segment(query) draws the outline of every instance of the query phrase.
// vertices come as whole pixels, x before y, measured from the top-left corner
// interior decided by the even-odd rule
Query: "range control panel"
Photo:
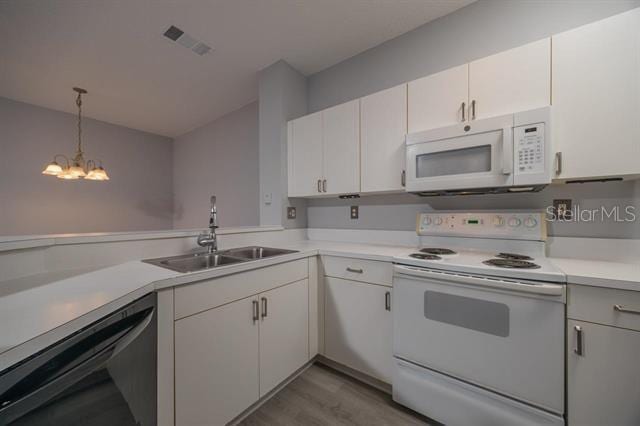
[[[545,169],[545,126],[543,122],[537,124],[515,127],[514,134],[516,169],[516,174],[527,174],[544,173]]]
[[[511,212],[507,211],[493,212],[453,212],[423,213],[417,215],[417,234],[423,236],[444,236],[490,238],[545,241],[547,235],[546,222],[544,212],[537,211],[533,212]]]

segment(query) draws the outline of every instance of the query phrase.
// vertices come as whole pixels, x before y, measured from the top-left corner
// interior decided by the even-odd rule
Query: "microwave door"
[[[482,188],[489,188],[513,185],[513,139],[511,126],[472,134],[466,134],[444,139],[411,144],[407,146],[407,192],[417,192]]]

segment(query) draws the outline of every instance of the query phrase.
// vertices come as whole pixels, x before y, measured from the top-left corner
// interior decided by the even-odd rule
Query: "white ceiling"
[[[178,136],[257,99],[257,71],[283,58],[307,76],[472,2],[474,0],[171,0],[0,0],[0,96],[67,112],[75,112],[73,86],[85,87],[89,92],[84,103],[84,111],[89,117],[166,136]],[[161,35],[170,25],[174,25],[215,48],[212,53],[201,57]]]

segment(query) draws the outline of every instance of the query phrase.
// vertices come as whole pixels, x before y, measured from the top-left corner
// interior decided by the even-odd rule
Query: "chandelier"
[[[74,157],[70,158],[60,154],[55,155],[53,161],[45,166],[42,174],[54,176],[61,179],[74,180],[82,178],[89,180],[97,180],[99,181],[110,180],[105,170],[102,166],[102,162],[98,160],[85,160],[82,148],[82,129],[81,125],[82,115],[82,95],[88,93],[85,89],[74,87],[73,90],[77,92],[76,103],[78,110],[78,139],[77,150]],[[63,165],[57,162],[60,157],[64,160]]]

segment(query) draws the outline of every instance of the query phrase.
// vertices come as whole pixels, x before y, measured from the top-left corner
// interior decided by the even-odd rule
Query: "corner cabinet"
[[[288,122],[288,196],[299,197],[360,193],[360,100],[355,100]]]
[[[633,10],[553,36],[553,138],[557,153],[557,178],[561,181],[613,177],[640,177],[640,71],[640,9]]]
[[[630,426],[640,424],[640,368],[638,364],[638,355],[640,351],[640,292],[574,285],[569,284],[567,343],[567,416],[569,425],[603,425]]]

